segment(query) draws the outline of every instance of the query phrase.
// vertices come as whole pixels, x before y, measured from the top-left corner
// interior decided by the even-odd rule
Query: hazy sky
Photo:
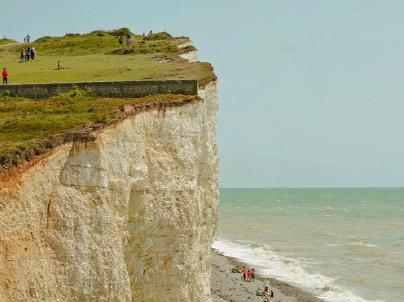
[[[48,0],[22,1],[0,0],[0,35],[20,40],[28,33],[35,39],[45,35],[63,35],[68,32],[86,33],[93,30],[126,27],[137,33],[165,30],[175,35],[189,35],[200,52],[200,60],[212,63],[219,78],[220,102],[218,134],[220,161],[220,187],[271,187],[404,186],[404,84],[404,1],[380,0],[328,0],[306,1],[290,0],[240,1],[234,0],[172,1]]]

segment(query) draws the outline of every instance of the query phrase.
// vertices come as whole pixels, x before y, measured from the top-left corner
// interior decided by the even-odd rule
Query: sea
[[[296,286],[330,302],[362,302],[371,301],[404,302],[404,188],[275,188],[273,189],[220,189],[220,219],[212,248],[227,256],[233,257],[255,268],[261,276],[275,278]]]

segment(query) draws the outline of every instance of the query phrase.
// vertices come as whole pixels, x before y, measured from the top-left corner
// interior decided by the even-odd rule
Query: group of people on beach
[[[20,62],[30,62],[34,61],[36,52],[36,50],[34,46],[30,46],[32,47],[28,47],[22,48],[20,58]]]
[[[236,266],[232,268],[232,273],[240,273],[242,274],[241,279],[242,281],[253,282],[255,281],[255,270],[253,267],[252,269],[247,271],[245,268],[246,267],[240,267]]]
[[[242,274],[241,276],[241,280],[247,282],[254,282],[256,273],[255,269],[253,267],[250,271],[245,269],[247,268],[239,266],[234,266],[231,271],[233,273],[238,273]],[[262,296],[266,298],[265,302],[271,302],[274,297],[274,293],[273,291],[269,289],[269,278],[267,278],[266,280],[265,278],[263,285],[264,289],[262,291],[259,286],[256,292],[256,296]]]

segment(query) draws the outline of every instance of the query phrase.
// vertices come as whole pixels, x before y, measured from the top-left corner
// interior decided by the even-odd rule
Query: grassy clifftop
[[[124,110],[127,106],[132,109],[137,107],[140,108],[145,105],[149,108],[169,106],[173,104],[179,105],[187,101],[198,100],[197,96],[174,95],[170,94],[164,95],[158,95],[131,99],[101,98],[94,96],[91,92],[87,92],[77,89],[75,89],[68,93],[56,96],[46,100],[35,100],[24,98],[16,98],[0,97],[0,166],[2,163],[2,156],[13,153],[19,150],[24,150],[53,135],[59,134],[74,130],[78,130],[87,127],[97,125],[101,127],[122,118],[131,113]]]
[[[0,38],[0,45],[4,45],[13,43],[17,43],[15,40],[6,38],[2,38],[1,40]]]
[[[0,59],[9,72],[9,84],[68,82],[105,81],[160,79],[196,79],[200,81],[201,85],[215,78],[211,64],[199,62],[191,63],[179,57],[181,53],[195,49],[193,47],[179,48],[178,46],[190,39],[183,37],[173,37],[167,33],[159,33],[146,36],[133,34],[126,27],[118,30],[106,31],[97,30],[87,34],[67,34],[62,37],[50,37],[46,36],[38,39],[32,43],[21,43],[0,47]],[[28,62],[20,63],[20,54],[22,47],[34,46],[36,50],[36,56],[34,62]],[[131,47],[120,46],[118,42],[119,37],[123,36],[123,44],[126,45],[125,38],[128,33],[131,37]],[[57,70],[57,61],[62,61],[62,70]]]
[[[144,80],[198,79],[201,86],[216,78],[210,64],[199,62],[191,63],[181,58],[180,54],[196,49],[192,46],[178,47],[190,40],[185,37],[173,37],[167,33],[159,33],[146,36],[133,34],[126,28],[109,31],[96,31],[86,34],[67,34],[62,37],[42,37],[31,43],[15,43],[9,40],[5,44],[13,44],[0,46],[0,60],[9,72],[9,84],[101,81]],[[185,101],[194,100],[197,96],[161,95],[135,99],[114,99],[100,98],[76,89],[70,93],[43,100],[36,100],[0,96],[0,171],[18,163],[21,153],[28,148],[33,152],[37,145],[53,136],[96,125],[105,125],[125,115],[122,110],[125,104],[137,105],[149,103],[167,106],[171,104],[181,105]],[[21,48],[31,46],[37,50],[34,62],[20,62]],[[121,35],[125,46],[126,34],[131,36],[131,47],[120,46],[118,40]],[[57,61],[62,61],[62,70],[57,69]]]

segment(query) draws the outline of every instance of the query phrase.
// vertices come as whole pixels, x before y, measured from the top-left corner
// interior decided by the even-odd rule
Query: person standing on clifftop
[[[130,35],[127,35],[126,40],[126,46],[129,47],[130,47],[131,43],[131,40]]]
[[[26,50],[26,61],[29,62],[30,61],[31,51],[30,47],[29,46]]]
[[[20,62],[24,62],[25,54],[25,50],[26,49],[22,48],[21,53],[21,57]]]
[[[3,75],[3,85],[8,85],[8,78],[9,74],[6,68],[3,68],[2,77]]]
[[[35,55],[35,51],[36,51],[33,45],[31,48],[31,60],[34,61]]]

